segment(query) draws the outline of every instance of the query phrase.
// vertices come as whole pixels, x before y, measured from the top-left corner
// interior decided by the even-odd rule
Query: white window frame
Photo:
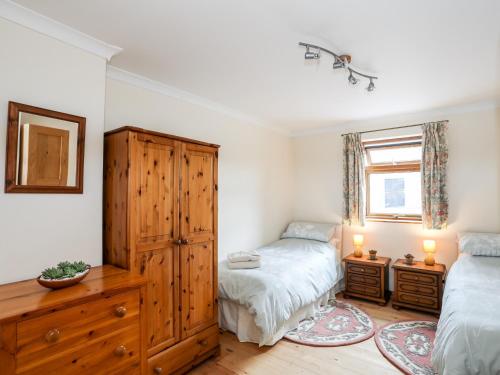
[[[413,172],[421,172],[421,160],[410,161],[391,163],[381,163],[371,164],[370,150],[377,149],[399,148],[412,146],[417,147],[421,146],[422,136],[412,136],[410,137],[402,137],[376,141],[364,141],[363,144],[366,156],[367,164],[365,168],[366,194],[366,220],[371,221],[398,222],[409,223],[422,223],[422,215],[393,214],[389,214],[370,212],[370,174],[379,174]]]

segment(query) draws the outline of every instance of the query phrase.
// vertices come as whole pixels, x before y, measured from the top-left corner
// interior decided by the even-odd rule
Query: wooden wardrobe
[[[218,145],[210,144],[132,127],[124,127],[105,133],[104,154],[104,262],[140,273],[147,278],[146,296],[147,346],[148,360],[143,372],[147,374],[159,374],[182,373],[219,351],[217,297],[217,175]]]

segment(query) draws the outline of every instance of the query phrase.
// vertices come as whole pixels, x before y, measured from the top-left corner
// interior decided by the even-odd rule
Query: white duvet
[[[335,247],[327,243],[312,240],[296,239],[282,239],[257,250],[261,256],[261,268],[246,270],[230,270],[225,260],[219,266],[219,296],[248,307],[250,314],[255,315],[255,324],[262,330],[261,345],[277,332],[284,322],[302,307],[315,301],[330,290],[342,277],[342,271]]]
[[[483,375],[500,374],[500,257],[473,256],[463,253],[451,268],[446,284],[443,300],[443,307],[437,330],[434,350],[432,356],[432,362],[435,369],[442,375],[479,374]]]

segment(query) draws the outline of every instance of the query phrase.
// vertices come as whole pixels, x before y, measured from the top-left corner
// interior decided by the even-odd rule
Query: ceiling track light
[[[306,49],[305,56],[304,56],[306,60],[315,59],[319,59],[320,57],[320,52],[319,48],[317,52],[311,52],[309,46],[306,46]]]
[[[355,77],[354,78],[353,72],[350,70],[349,69],[350,73],[348,79],[349,83],[353,85],[356,85],[359,81],[360,80]]]
[[[374,91],[375,87],[374,83],[372,78],[370,78],[370,82],[366,89],[369,93],[370,92]]]
[[[334,57],[333,69],[345,69],[349,72],[348,81],[351,85],[355,85],[359,83],[360,78],[364,78],[369,79],[369,85],[365,88],[369,92],[373,92],[375,88],[374,80],[378,79],[378,77],[362,73],[350,67],[351,59],[351,55],[339,55],[329,50],[322,47],[306,43],[300,42],[299,41],[299,45],[306,47],[305,59],[309,60],[314,59],[319,59],[321,51],[328,53]],[[310,49],[316,50],[318,52],[311,52]]]

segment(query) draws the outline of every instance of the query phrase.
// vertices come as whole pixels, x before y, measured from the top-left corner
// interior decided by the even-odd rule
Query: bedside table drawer
[[[415,272],[403,271],[398,271],[398,280],[401,281],[405,281],[424,284],[437,286],[438,284],[438,278],[436,275],[424,274]]]
[[[348,263],[347,266],[348,270],[347,271],[349,272],[361,274],[371,276],[379,277],[380,275],[380,267],[369,266],[361,265],[350,263]]]
[[[373,297],[381,297],[381,293],[380,288],[376,287],[372,287],[370,286],[353,283],[348,283],[347,290],[349,292],[360,294]]]
[[[438,290],[437,286],[431,286],[407,283],[405,282],[399,282],[398,284],[398,288],[401,292],[405,292],[415,294],[426,296],[434,297],[438,297]]]
[[[367,286],[378,287],[376,288],[380,287],[380,278],[373,277],[359,274],[349,273],[348,276],[348,282],[363,284]]]
[[[411,304],[417,306],[429,308],[434,309],[438,309],[438,299],[436,298],[421,296],[405,293],[399,292],[397,296],[399,302],[404,303]]]

